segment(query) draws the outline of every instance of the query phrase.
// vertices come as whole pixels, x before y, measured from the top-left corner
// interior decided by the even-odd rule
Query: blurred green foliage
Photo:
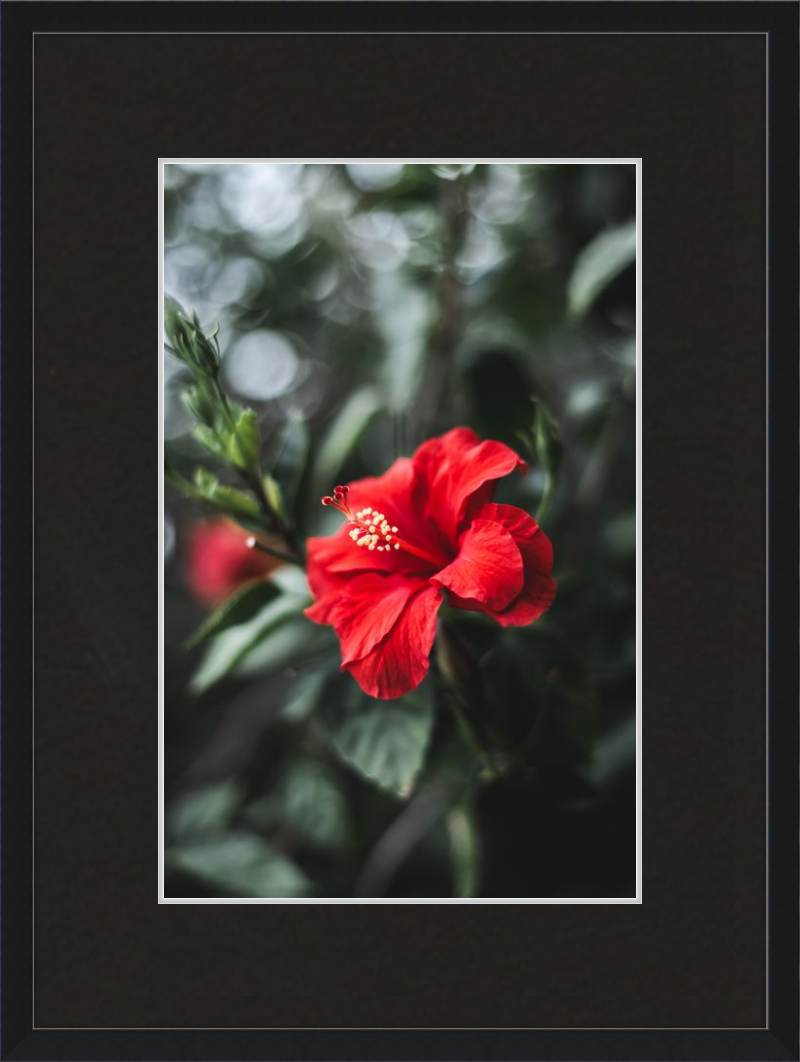
[[[635,893],[636,500],[635,169],[624,165],[173,164],[164,171],[166,330],[190,345],[165,355],[165,776],[166,894],[173,897],[632,897]],[[480,614],[444,609],[431,673],[415,693],[395,701],[373,701],[339,670],[338,644],[330,629],[313,625],[301,615],[310,598],[301,566],[288,565],[237,592],[209,616],[186,591],[185,540],[191,523],[223,510],[251,531],[274,531],[283,552],[302,558],[304,536],[334,531],[339,518],[318,503],[334,484],[381,472],[426,439],[461,423],[513,447],[530,463],[530,472],[503,483],[496,498],[537,514],[553,543],[558,594],[552,609],[529,628],[502,629]],[[450,668],[466,677],[459,695],[439,680]]]

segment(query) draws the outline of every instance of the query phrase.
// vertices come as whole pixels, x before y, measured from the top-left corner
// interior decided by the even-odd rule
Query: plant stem
[[[454,895],[459,898],[469,898],[478,895],[478,885],[480,854],[479,837],[471,808],[472,800],[468,797],[465,802],[450,809],[447,818],[447,824],[450,841],[451,860],[454,883]]]
[[[491,751],[484,742],[484,736],[468,717],[463,707],[469,707],[480,685],[480,678],[471,656],[471,652],[452,623],[443,619],[436,641],[436,661],[439,673],[446,687],[446,699],[453,712],[460,735],[465,745],[481,764],[484,771],[490,774],[494,772]]]
[[[303,547],[293,530],[282,516],[271,504],[264,486],[259,459],[255,468],[244,469],[238,466],[236,470],[241,480],[255,495],[262,513],[266,531],[280,535],[290,552],[283,552],[259,544],[261,549],[283,560],[303,566],[305,564]],[[216,403],[224,418],[232,434],[236,434],[237,426],[228,396],[220,381],[219,366],[209,375],[216,398]],[[186,494],[206,500],[186,481],[171,469],[167,469],[167,477]]]
[[[221,401],[221,406],[231,429],[235,434],[236,425],[227,395],[219,381],[219,374],[213,376],[216,388]]]
[[[304,565],[303,551],[300,543],[289,525],[272,506],[267,496],[259,469],[258,473],[239,469],[240,476],[244,482],[255,494],[264,515],[272,526],[268,530],[276,530],[294,555],[291,562]],[[221,385],[217,376],[215,381],[223,410],[232,431],[236,431],[236,425],[227,395]]]
[[[172,483],[177,489],[188,496],[200,501],[208,502],[208,499],[187,480],[169,465],[165,466],[165,480]]]
[[[535,516],[536,522],[541,525],[545,519],[550,507],[554,490],[555,481],[553,476],[548,470],[545,474],[545,488]]]
[[[457,691],[451,690],[451,695],[448,699],[456,721],[461,736],[469,750],[483,765],[485,769],[491,770],[491,762],[489,754],[482,744],[475,729],[468,720],[459,702],[461,696]]]
[[[304,552],[300,542],[287,522],[273,509],[266,494],[263,482],[260,477],[252,477],[246,473],[241,472],[242,477],[255,494],[263,513],[273,524],[275,529],[295,556],[294,562],[304,566]]]
[[[302,566],[303,564],[302,558],[294,554],[287,553],[269,546],[261,542],[252,536],[246,541],[249,547],[269,555],[280,560],[297,565]]]
[[[432,787],[416,794],[378,841],[368,857],[358,878],[354,892],[354,897],[378,897],[383,895],[398,869],[423,837],[445,811],[445,793],[439,788]]]
[[[450,365],[461,331],[462,321],[461,284],[455,264],[455,260],[464,238],[468,217],[466,185],[462,179],[445,182],[442,191],[442,208],[444,224],[444,242],[442,271],[436,287],[436,318],[429,339],[425,368],[418,393],[416,414],[424,432],[433,424],[439,412],[445,394]]]

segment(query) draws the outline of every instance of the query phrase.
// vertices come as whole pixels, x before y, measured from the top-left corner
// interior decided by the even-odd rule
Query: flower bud
[[[219,351],[215,340],[216,329],[209,338],[203,333],[196,315],[193,313],[191,320],[177,302],[169,297],[165,297],[164,324],[165,331],[173,354],[199,374],[207,376],[214,376],[219,370]]]
[[[249,581],[265,577],[280,565],[280,561],[249,546],[249,534],[228,519],[217,519],[193,525],[185,539],[184,577],[186,585],[193,597],[207,608],[214,608]]]
[[[194,348],[197,367],[209,375],[216,375],[220,364],[219,352],[215,343],[203,334],[198,327],[194,335]]]

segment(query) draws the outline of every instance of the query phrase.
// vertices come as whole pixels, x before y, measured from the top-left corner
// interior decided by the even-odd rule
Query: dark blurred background
[[[354,164],[166,165],[164,289],[210,329],[218,324],[223,382],[234,399],[258,412],[265,458],[300,535],[327,533],[339,522],[318,500],[336,483],[380,473],[429,437],[461,424],[516,448],[530,463],[530,472],[502,485],[497,498],[538,514],[554,548],[558,594],[552,609],[531,627],[501,629],[478,614],[457,613],[458,647],[476,691],[463,713],[492,756],[479,764],[437,679],[437,663],[417,694],[396,702],[371,701],[339,670],[336,638],[301,615],[309,599],[302,571],[245,550],[243,530],[165,485],[165,894],[172,897],[350,897],[623,898],[636,892],[636,399],[635,166],[611,164],[400,165]],[[185,366],[165,353],[164,436],[171,463],[190,479],[199,464],[226,480],[196,440],[181,394],[188,382]]]

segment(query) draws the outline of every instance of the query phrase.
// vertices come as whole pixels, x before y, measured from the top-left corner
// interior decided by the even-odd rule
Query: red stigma
[[[332,505],[336,508],[352,522],[353,516],[347,501],[347,496],[349,493],[349,487],[338,485],[334,489],[333,496],[327,495],[322,498],[322,504],[327,506]]]

